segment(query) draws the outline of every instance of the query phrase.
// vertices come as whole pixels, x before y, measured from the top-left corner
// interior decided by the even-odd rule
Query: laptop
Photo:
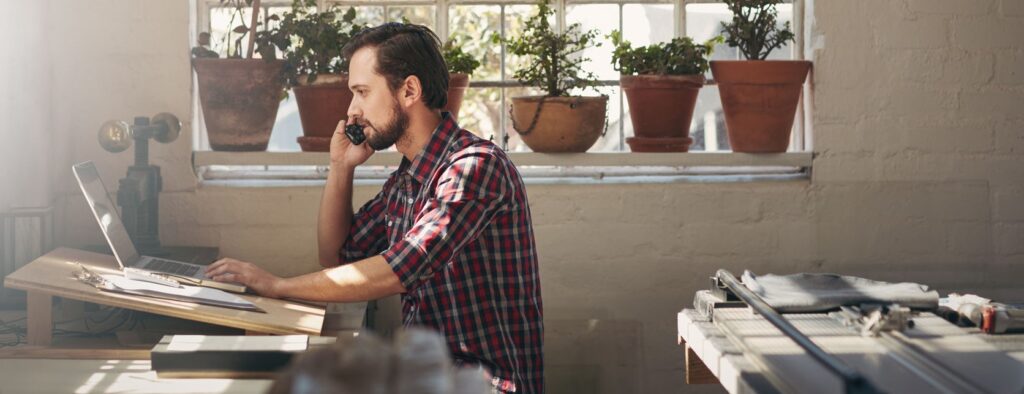
[[[134,245],[103,183],[93,162],[87,161],[73,166],[74,174],[121,270],[132,268],[164,275],[174,279],[180,283],[203,286],[241,293],[247,290],[243,284],[213,281],[206,277],[204,271],[205,266],[184,262],[140,255]]]

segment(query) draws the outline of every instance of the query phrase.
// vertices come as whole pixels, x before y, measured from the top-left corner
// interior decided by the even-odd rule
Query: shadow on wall
[[[555,309],[546,309],[544,347],[546,391],[553,393],[620,393],[639,392],[642,364],[642,324],[635,320],[593,319],[586,318],[570,319],[556,317],[566,315]]]

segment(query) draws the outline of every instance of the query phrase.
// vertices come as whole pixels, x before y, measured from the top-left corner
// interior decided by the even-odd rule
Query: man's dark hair
[[[393,93],[409,75],[416,75],[422,84],[423,99],[428,108],[441,109],[446,105],[449,82],[449,75],[446,64],[441,53],[441,41],[429,28],[420,25],[393,22],[362,30],[343,48],[343,54],[349,61],[356,51],[365,47],[376,47],[377,72],[386,78]]]

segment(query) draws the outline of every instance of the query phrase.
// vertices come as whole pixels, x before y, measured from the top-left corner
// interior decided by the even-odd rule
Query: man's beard
[[[393,108],[393,115],[390,121],[381,128],[377,128],[370,124],[376,132],[368,136],[367,142],[371,148],[377,151],[385,150],[392,146],[404,135],[409,123],[409,119],[408,115],[401,107],[396,98]]]

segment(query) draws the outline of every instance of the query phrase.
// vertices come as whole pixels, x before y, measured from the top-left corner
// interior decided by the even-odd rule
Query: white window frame
[[[681,175],[739,175],[780,174],[787,180],[794,173],[808,180],[813,157],[811,142],[810,104],[814,86],[810,79],[805,85],[797,111],[789,152],[776,154],[749,154],[728,152],[652,153],[636,153],[628,151],[586,153],[582,154],[546,154],[527,152],[509,152],[513,160],[527,176],[582,176],[599,180],[610,175],[646,177],[666,173]],[[322,179],[325,175],[323,166],[327,163],[327,153],[314,152],[210,152],[198,102],[198,91],[193,82],[194,134],[193,166],[203,179]],[[318,8],[323,9],[332,5],[349,6],[383,6],[385,16],[390,6],[431,5],[435,7],[435,31],[440,38],[448,37],[449,7],[453,5],[532,5],[536,1],[481,0],[317,0]],[[562,32],[566,24],[567,6],[587,4],[615,4],[619,6],[619,30],[623,29],[622,6],[629,4],[672,4],[674,11],[674,37],[686,36],[686,5],[692,4],[722,3],[720,0],[550,0],[556,13],[557,29]],[[804,59],[804,0],[782,0],[793,4],[792,27],[795,34],[793,59]],[[357,173],[357,177],[376,178],[385,173],[380,168],[390,168],[400,161],[399,152],[378,152],[365,166],[378,168]],[[470,81],[470,88],[524,86],[506,75],[504,44],[502,45],[500,71],[502,80]],[[198,0],[194,35],[210,29],[209,10],[219,5],[219,0]],[[504,147],[504,133],[508,115],[503,113],[495,136],[496,142]],[[263,6],[290,6],[291,0],[265,0]],[[620,149],[624,148],[624,124],[621,120],[618,132]],[[602,80],[600,86],[618,86],[619,80]],[[619,104],[620,119],[624,119],[623,97]],[[505,31],[504,7],[502,8],[501,31]],[[504,88],[502,94],[503,107],[507,105]]]

